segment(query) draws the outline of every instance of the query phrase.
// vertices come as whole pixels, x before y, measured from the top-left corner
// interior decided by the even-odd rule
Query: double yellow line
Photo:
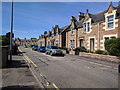
[[[30,63],[31,63],[36,67],[38,66],[27,56],[23,53],[23,56],[25,59],[26,60]],[[19,51],[22,52],[22,51],[18,46]]]
[[[61,90],[53,83],[51,84],[55,87],[53,88],[56,88],[56,90]]]
[[[57,90],[61,90],[53,83],[52,82],[53,87]],[[45,74],[44,75],[41,71],[40,76],[42,77],[46,77]],[[45,84],[48,86],[50,86],[50,83],[48,82]]]
[[[23,53],[23,59],[24,57],[26,61],[27,59],[27,62],[31,63],[36,67],[38,66],[27,56]],[[52,82],[53,87],[57,89],[55,90],[61,90],[53,83]],[[40,76],[45,76],[41,71]],[[18,48],[21,53],[23,51],[19,49],[21,48]],[[47,86],[49,86],[48,83]]]
[[[32,63],[37,69],[37,66],[29,57],[24,54],[23,53],[23,57],[30,63]]]

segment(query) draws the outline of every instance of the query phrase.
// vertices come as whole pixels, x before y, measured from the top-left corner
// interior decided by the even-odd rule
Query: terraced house
[[[39,38],[38,42],[38,46],[43,46],[52,45],[60,47],[65,47],[66,45],[66,37],[65,39],[66,35],[66,32],[64,32],[65,30],[68,26],[65,26],[61,28],[60,29],[58,25],[54,25],[52,28],[52,30],[47,32],[46,30],[44,33],[44,35],[40,35]]]
[[[87,49],[92,51],[96,49],[105,50],[104,44],[105,40],[112,38],[120,38],[120,5],[116,6],[113,6],[111,2],[108,8],[108,9],[96,14],[92,14],[88,12],[90,11],[87,9],[85,15],[81,11],[78,15],[78,19],[75,18],[77,17],[72,16],[70,22],[71,22],[70,25],[68,25],[62,28],[59,28],[55,26],[52,31],[51,35],[47,40],[47,42],[50,42],[54,37],[54,44],[52,41],[50,45],[57,45],[57,46],[61,47],[65,47],[69,49],[75,49],[75,48],[83,46],[87,48]],[[56,35],[59,38],[55,38]],[[52,39],[50,39],[51,37]],[[48,43],[47,44],[49,45]]]

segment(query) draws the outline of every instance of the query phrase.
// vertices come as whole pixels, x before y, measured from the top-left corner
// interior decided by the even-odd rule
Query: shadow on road
[[[18,51],[17,54],[18,55],[23,55],[21,54],[25,53],[27,52],[22,52]]]
[[[15,86],[11,86],[3,87],[2,90],[44,90],[41,88],[39,88],[31,86],[27,86],[17,85],[13,85]]]

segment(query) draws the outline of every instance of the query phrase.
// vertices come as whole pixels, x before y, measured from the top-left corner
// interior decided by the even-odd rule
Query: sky
[[[44,31],[48,31],[51,30],[54,25],[59,25],[59,27],[62,27],[70,24],[71,15],[72,16],[76,16],[77,19],[78,17],[78,13],[81,12],[86,13],[86,9],[88,9],[90,14],[95,14],[105,10],[109,7],[110,2],[14,2],[14,11],[13,16],[14,14],[13,26],[13,30],[15,38],[22,38],[20,39],[28,38],[26,39],[35,38],[39,38],[39,34],[40,35],[44,33]],[[11,2],[2,2],[2,34],[5,34],[10,31],[11,12]],[[118,2],[113,2],[113,5],[116,6],[118,5]]]

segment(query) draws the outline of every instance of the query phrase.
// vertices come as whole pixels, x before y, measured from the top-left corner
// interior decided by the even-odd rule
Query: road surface
[[[62,56],[54,56],[46,55],[45,53],[41,53],[36,51],[32,51],[32,49],[30,48],[19,47],[19,48],[23,53],[23,55],[26,60],[30,65],[30,66],[35,74],[38,78],[38,79],[42,84],[45,88],[55,88],[58,90],[60,89],[58,88],[118,88],[118,72],[117,67],[118,69],[118,64],[105,61],[101,61],[99,60],[82,57],[73,55],[65,55],[64,57]]]

